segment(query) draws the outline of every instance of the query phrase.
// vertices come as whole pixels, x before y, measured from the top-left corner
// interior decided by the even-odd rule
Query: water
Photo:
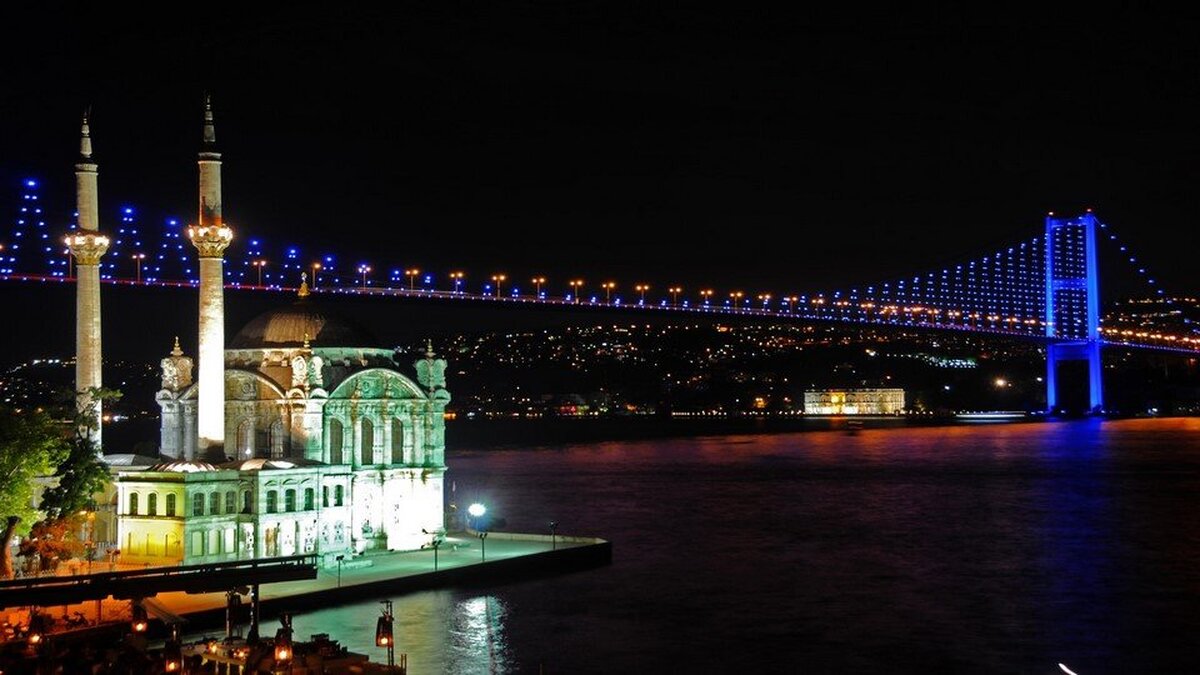
[[[607,568],[491,588],[427,592],[395,598],[399,649],[408,653],[411,673],[441,673],[842,672],[998,672],[1059,673],[1059,661],[1082,674],[1121,672],[1196,672],[1195,641],[1200,628],[1200,452],[1200,420],[1086,421],[1079,422],[804,433],[612,442],[545,448],[451,452],[449,460],[459,503],[483,500],[516,531],[545,532],[548,520],[559,520],[559,532],[599,535],[614,541],[614,563]],[[296,616],[297,636],[326,631],[353,649],[383,659],[372,643],[377,603],[363,603]]]

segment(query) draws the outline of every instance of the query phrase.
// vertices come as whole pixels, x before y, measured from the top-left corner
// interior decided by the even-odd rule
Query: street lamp
[[[549,521],[549,528],[551,533],[552,541],[552,550],[556,550],[556,529],[558,525],[558,521]]]
[[[420,270],[415,268],[410,269],[406,269],[405,274],[409,280],[409,290],[411,291],[415,290],[415,277],[420,274]]]
[[[290,667],[294,657],[294,650],[292,640],[291,616],[287,613],[283,613],[280,618],[282,626],[277,631],[274,642],[274,664],[273,671],[292,672]]]
[[[363,264],[358,267],[358,272],[360,272],[362,276],[362,288],[365,289],[367,284],[367,274],[372,271],[371,267],[365,264]]]
[[[501,283],[507,280],[506,274],[495,274],[497,275],[492,275],[491,279],[495,285],[495,297],[499,298],[500,296]]]
[[[266,261],[261,259],[252,262],[252,265],[257,268],[258,287],[261,287],[263,278],[263,269],[267,263]]]
[[[635,286],[635,290],[640,293],[639,304],[644,304],[645,298],[645,292],[650,289],[650,285],[640,284]]]
[[[766,309],[772,297],[770,294],[761,294],[756,297],[762,302],[763,309]]]
[[[738,291],[730,293],[730,297],[733,301],[734,310],[736,309],[740,301],[744,296],[744,292]]]
[[[570,280],[568,284],[572,287],[572,291],[573,301],[578,304],[579,296],[579,290],[584,282],[582,279]]]
[[[606,282],[600,285],[605,290],[606,296],[606,303],[611,304],[611,292],[615,287],[615,282]]]
[[[340,588],[341,586],[341,579],[342,567],[344,560],[344,555],[340,554],[335,557],[335,559],[338,565],[337,582],[337,587]]]
[[[312,265],[314,282],[313,285],[313,289],[317,289],[318,279],[318,272],[322,269],[322,265],[318,262],[314,262]]]
[[[678,295],[682,292],[683,288],[675,286],[668,289],[668,291],[672,296],[672,305],[677,307],[678,303]]]
[[[375,642],[376,646],[386,648],[387,652],[387,664],[389,668],[394,667],[394,633],[393,626],[394,622],[393,605],[392,601],[388,600],[379,601],[384,606],[381,610],[382,614],[377,621]]]
[[[146,633],[148,626],[148,621],[146,609],[140,603],[140,601],[135,601],[132,605],[131,612],[132,616],[131,621],[131,628],[134,633]]]
[[[546,282],[546,278],[543,276],[537,276],[530,281],[535,284],[535,298],[541,298],[541,286]]]
[[[481,562],[486,562],[486,539],[489,533],[485,531],[479,531],[478,536],[481,542]]]
[[[136,271],[135,275],[136,283],[141,284],[141,267],[142,261],[146,257],[144,253],[132,254],[131,258],[135,261],[135,267]]]
[[[480,518],[486,514],[487,510],[483,504],[477,502],[470,505],[467,510],[470,517],[474,519]]]
[[[464,278],[464,273],[460,271],[451,272],[449,276],[453,280],[455,293],[459,293],[460,291],[461,285]]]
[[[699,294],[703,301],[704,306],[709,307],[714,291],[710,289],[700,290]]]

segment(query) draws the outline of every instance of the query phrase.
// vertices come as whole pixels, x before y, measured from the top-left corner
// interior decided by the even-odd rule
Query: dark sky
[[[191,2],[184,18],[150,13],[116,16],[105,2],[56,16],[19,15],[6,7],[0,51],[0,177],[8,187],[25,175],[43,176],[51,206],[70,207],[78,114],[91,103],[103,210],[129,201],[149,213],[193,214],[201,95],[213,92],[225,165],[225,215],[237,230],[384,265],[467,270],[477,280],[500,270],[519,280],[540,272],[559,282],[570,276],[763,291],[800,292],[912,274],[1035,236],[1046,210],[1072,212],[1090,206],[1136,247],[1168,289],[1196,290],[1192,260],[1200,240],[1194,221],[1200,175],[1200,24],[1186,17],[1043,7],[1024,15],[988,2],[979,9],[874,11],[857,5],[841,14],[776,13],[727,2],[721,10],[665,8],[650,2],[559,2],[501,3],[410,2],[352,15],[349,3],[327,3],[323,14],[303,14],[295,5],[247,13]]]

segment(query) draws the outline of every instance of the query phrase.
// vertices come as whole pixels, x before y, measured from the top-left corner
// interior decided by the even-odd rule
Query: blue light
[[[25,186],[28,187],[37,187],[37,183],[36,181],[31,179],[27,179],[25,182]]]

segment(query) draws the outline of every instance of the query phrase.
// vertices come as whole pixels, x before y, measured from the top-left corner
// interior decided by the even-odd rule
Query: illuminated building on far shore
[[[834,389],[806,391],[804,395],[804,413],[810,415],[892,415],[899,414],[905,409],[905,393],[903,389],[895,388],[863,388],[859,389]]]

